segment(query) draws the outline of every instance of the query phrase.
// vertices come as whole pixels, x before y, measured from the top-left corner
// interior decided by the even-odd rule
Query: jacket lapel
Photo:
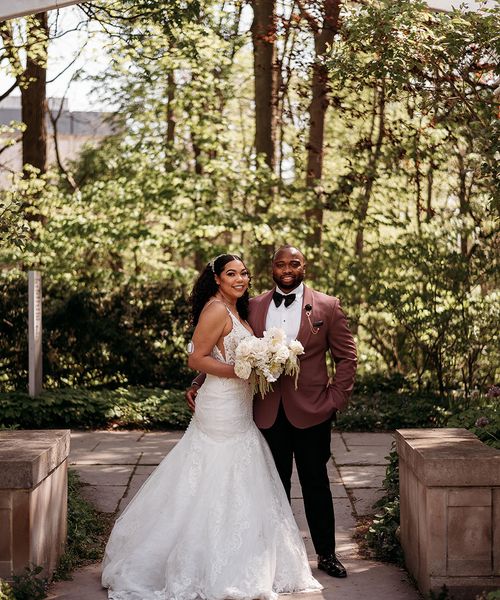
[[[313,294],[311,289],[304,285],[303,304],[302,302],[301,322],[297,338],[305,348],[308,342],[311,335],[311,329],[309,321],[305,313],[304,307],[309,303],[312,307],[312,314],[314,314],[314,309]]]
[[[264,295],[259,303],[253,319],[253,323],[254,335],[258,337],[262,337],[266,326],[266,319],[269,306],[273,296],[274,288]]]

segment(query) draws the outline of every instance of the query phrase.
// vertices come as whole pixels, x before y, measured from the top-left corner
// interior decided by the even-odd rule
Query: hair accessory
[[[215,270],[214,266],[216,261],[220,258],[224,256],[225,256],[225,254],[221,254],[217,256],[209,261],[209,265],[213,273],[215,274]]]

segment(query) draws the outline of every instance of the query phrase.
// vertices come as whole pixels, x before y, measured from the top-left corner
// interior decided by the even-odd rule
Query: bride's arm
[[[226,335],[232,327],[232,323],[223,304],[218,302],[214,302],[202,311],[197,325],[192,338],[193,349],[188,358],[188,366],[193,369],[201,372],[227,378],[236,378],[234,371],[234,367],[216,360],[211,355],[212,350],[222,336]]]

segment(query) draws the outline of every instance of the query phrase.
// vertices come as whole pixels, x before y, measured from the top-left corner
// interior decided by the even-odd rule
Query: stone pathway
[[[342,580],[331,578],[316,569],[316,559],[305,520],[300,487],[295,473],[292,488],[292,507],[305,541],[313,572],[325,588],[322,593],[290,595],[291,600],[296,596],[296,600],[418,600],[421,596],[408,581],[405,571],[394,566],[361,558],[352,537],[356,522],[355,517],[372,513],[371,505],[383,494],[380,489],[385,473],[386,457],[390,449],[393,435],[381,433],[336,433],[332,437],[332,453],[334,458],[329,467],[330,478],[335,507],[337,550],[348,571],[348,577]],[[87,484],[83,489],[84,494],[100,511],[119,515],[149,475],[182,436],[182,432],[153,432],[129,431],[108,432],[104,431],[88,432],[74,431],[71,438],[70,466],[78,471],[82,481]],[[74,573],[72,581],[57,582],[51,588],[48,600],[105,600],[107,595],[100,585],[100,564],[95,564],[80,569]]]

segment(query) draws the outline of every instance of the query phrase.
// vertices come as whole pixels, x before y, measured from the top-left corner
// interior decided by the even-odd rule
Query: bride
[[[239,256],[224,254],[211,261],[198,278],[191,295],[193,320],[195,327],[189,360],[190,368],[207,373],[207,377],[197,396],[196,411],[182,439],[152,474],[116,522],[106,548],[102,579],[110,600],[254,600],[274,600],[279,592],[317,591],[322,587],[312,576],[304,546],[267,444],[252,420],[252,391],[247,381],[237,378],[233,366],[236,347],[241,340],[253,333],[247,322],[250,275]]]

